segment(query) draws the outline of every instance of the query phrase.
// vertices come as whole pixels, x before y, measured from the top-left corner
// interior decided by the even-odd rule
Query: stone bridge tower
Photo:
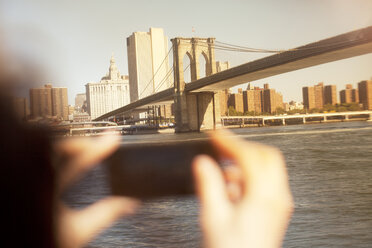
[[[206,77],[216,73],[216,66],[214,50],[214,38],[175,38],[171,40],[173,45],[174,80],[175,98],[175,110],[176,132],[184,132],[214,129],[221,126],[220,113],[218,95],[216,92],[185,92],[185,88],[186,84],[184,79],[183,62],[184,55],[187,55],[190,61],[191,78],[191,82],[198,80],[200,78],[199,63],[199,59],[201,55],[205,58],[206,66],[205,70]]]

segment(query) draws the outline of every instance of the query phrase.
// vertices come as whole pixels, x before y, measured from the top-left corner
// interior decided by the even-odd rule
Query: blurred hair
[[[2,192],[1,209],[1,218],[3,226],[2,237],[0,240],[0,247],[56,247],[54,234],[55,190],[55,179],[56,175],[51,163],[51,142],[46,131],[39,127],[32,127],[20,122],[15,116],[12,106],[12,96],[15,86],[19,85],[18,78],[8,71],[4,65],[4,58],[0,57],[0,133],[1,137],[0,146],[0,154],[1,172],[0,187]]]

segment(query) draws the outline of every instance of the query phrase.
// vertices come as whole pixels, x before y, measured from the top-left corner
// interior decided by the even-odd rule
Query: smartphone
[[[111,190],[114,195],[121,195],[139,198],[149,198],[176,195],[187,195],[195,193],[191,164],[194,157],[200,154],[206,154],[216,159],[219,157],[216,151],[208,138],[204,140],[182,141],[175,141],[164,143],[146,143],[126,145],[122,146],[107,160]]]

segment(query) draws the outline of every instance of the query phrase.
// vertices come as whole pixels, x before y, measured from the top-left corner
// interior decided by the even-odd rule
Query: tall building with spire
[[[110,61],[110,65],[108,73],[98,82],[91,82],[86,84],[86,91],[88,112],[93,120],[94,119],[104,114],[121,107],[126,105],[130,103],[129,92],[129,81],[128,76],[121,75],[116,65],[115,60],[113,55]]]

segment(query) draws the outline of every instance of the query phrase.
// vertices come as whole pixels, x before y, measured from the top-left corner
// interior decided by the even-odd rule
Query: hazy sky
[[[22,0],[0,0],[0,38],[5,38],[6,49],[43,68],[46,74],[44,82],[40,82],[40,86],[46,82],[51,82],[54,86],[68,86],[69,101],[71,105],[77,93],[85,92],[85,83],[98,80],[108,72],[110,56],[114,53],[121,74],[128,74],[126,46],[126,38],[136,31],[148,31],[150,27],[162,27],[168,37],[215,37],[218,41],[250,47],[269,49],[288,49],[343,33],[372,25],[372,1],[368,0],[288,0],[256,1],[240,0],[220,1],[200,0],[196,1],[158,0],[138,0],[134,1],[118,0],[74,0],[64,1]],[[356,82],[372,78],[372,54],[361,56],[280,75],[253,82],[253,85],[261,86],[266,82],[283,94],[285,101],[293,100],[302,101],[302,87],[322,81],[326,84],[336,84],[339,91],[348,83],[352,83],[356,88]],[[216,52],[216,60],[229,61],[234,66],[268,55],[226,52]]]

